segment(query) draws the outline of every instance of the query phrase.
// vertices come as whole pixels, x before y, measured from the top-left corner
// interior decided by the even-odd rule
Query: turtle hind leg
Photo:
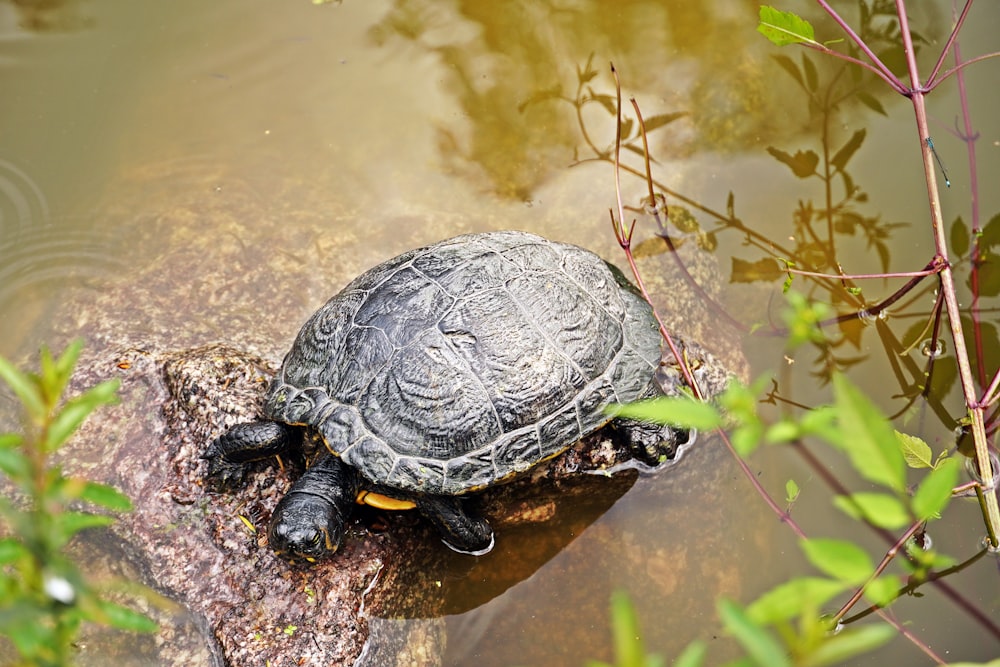
[[[460,499],[456,497],[430,495],[413,498],[419,512],[435,526],[441,534],[443,542],[454,551],[465,554],[480,556],[490,552],[494,545],[494,533],[486,519],[471,517],[465,510]]]
[[[237,425],[213,441],[200,457],[208,461],[208,477],[224,485],[231,485],[242,481],[249,463],[286,453],[294,448],[300,436],[300,429],[283,423],[268,421],[256,421]]]
[[[612,421],[609,425],[610,434],[616,442],[624,445],[630,452],[634,458],[652,469],[663,467],[676,459],[679,453],[694,441],[697,434],[694,430],[687,430],[672,426],[654,424],[626,418],[619,418]]]

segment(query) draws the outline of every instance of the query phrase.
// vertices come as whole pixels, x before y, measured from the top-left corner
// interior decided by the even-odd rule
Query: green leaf
[[[759,444],[764,431],[764,426],[756,410],[757,398],[770,378],[761,375],[749,387],[737,382],[730,383],[726,390],[717,399],[725,412],[737,425],[730,434],[731,441],[738,454],[743,457],[748,457]]]
[[[732,266],[730,283],[771,282],[783,277],[785,273],[777,262],[772,258],[763,258],[754,262],[740,259],[735,256],[731,258]]]
[[[846,584],[857,585],[867,580],[873,572],[873,566],[868,555],[862,548],[851,542],[840,540],[813,538],[800,540],[800,545],[808,559],[816,568]]]
[[[50,452],[56,450],[69,439],[87,417],[99,406],[113,403],[117,401],[116,394],[119,384],[118,378],[99,383],[79,396],[68,401],[55,417],[49,427],[44,445],[45,451]]]
[[[41,349],[40,360],[40,388],[45,399],[49,405],[55,405],[68,384],[74,367],[82,348],[82,340],[76,339],[69,344],[58,358],[53,358],[51,351],[47,346],[43,345]]]
[[[0,377],[11,389],[25,408],[32,419],[36,421],[41,421],[46,412],[43,396],[36,381],[30,376],[20,371],[4,358],[0,356]]]
[[[673,662],[672,667],[700,667],[704,662],[705,657],[707,653],[707,646],[705,642],[700,640],[695,640],[689,644]]]
[[[780,46],[804,42],[815,43],[813,26],[794,13],[781,11],[769,6],[761,6],[759,12],[759,23],[757,30],[775,45]]]
[[[760,665],[766,665],[770,667],[791,667],[790,661],[784,648],[762,627],[749,618],[746,612],[733,602],[724,598],[717,601],[717,611],[725,628],[743,647],[752,658]]]
[[[792,291],[786,294],[788,308],[782,313],[782,317],[788,327],[787,342],[788,349],[794,349],[807,342],[821,344],[826,342],[826,336],[819,324],[833,313],[831,306],[819,301],[810,302],[802,293]]]
[[[792,478],[786,481],[785,489],[786,491],[786,502],[791,503],[795,502],[798,498],[800,494],[800,489],[797,483]]]
[[[934,467],[933,457],[931,449],[921,438],[897,431],[895,433],[905,460],[908,466],[915,469],[928,468]]]
[[[801,614],[805,608],[818,610],[832,598],[846,590],[847,586],[842,582],[830,579],[817,577],[799,577],[778,585],[758,598],[746,608],[747,614],[755,622],[762,625],[769,625],[789,620]]]
[[[85,481],[82,490],[79,495],[81,499],[114,511],[123,512],[129,512],[132,508],[132,503],[128,497],[113,487],[90,481]]]
[[[731,443],[737,453],[744,458],[748,457],[759,446],[764,430],[764,425],[760,420],[745,422],[741,424],[731,432],[730,437]]]
[[[837,169],[841,171],[845,170],[847,164],[856,151],[860,148],[866,136],[866,129],[861,129],[856,131],[840,150],[832,158],[831,162]]]
[[[19,450],[8,448],[0,448],[0,470],[13,481],[23,486],[29,483],[31,479],[31,466],[27,457],[22,454]]]
[[[789,420],[781,420],[770,425],[767,429],[764,437],[765,441],[772,444],[776,443],[791,442],[801,436],[801,430],[796,422]]]
[[[959,257],[964,257],[968,251],[970,246],[970,236],[968,228],[960,216],[955,219],[951,226],[950,235],[950,243],[952,252]]]
[[[810,177],[816,173],[816,168],[819,163],[819,156],[813,150],[801,151],[797,151],[794,156],[770,145],[767,150],[771,155],[781,162],[789,167],[797,177],[802,178]]]
[[[856,493],[849,496],[836,496],[833,504],[839,509],[853,518],[867,521],[873,525],[890,530],[895,530],[910,524],[912,519],[905,505],[895,496],[877,493]]]
[[[97,600],[99,615],[95,620],[115,628],[135,632],[151,633],[158,631],[158,624],[146,616],[127,607],[103,600]]]
[[[81,531],[90,528],[106,526],[114,523],[114,518],[108,516],[78,512],[65,512],[51,516],[53,533],[48,536],[57,548],[67,543],[71,538]]]
[[[611,611],[612,629],[616,664],[622,667],[641,667],[644,660],[644,650],[637,619],[634,607],[627,593],[618,589],[612,594],[611,605]]]
[[[840,438],[840,432],[837,421],[837,410],[831,406],[821,406],[806,412],[799,421],[799,426],[803,434],[819,437],[829,442],[833,442]]]
[[[22,603],[12,606],[5,618],[0,617],[2,629],[15,646],[22,657],[32,657],[40,655],[47,646],[51,646],[56,642],[55,631],[42,615],[38,606]],[[42,662],[29,660],[27,664],[38,664]]]
[[[25,547],[18,539],[11,538],[0,539],[0,565],[11,563],[21,558],[29,555],[28,551]]]
[[[871,581],[866,584],[864,590],[864,594],[867,599],[874,604],[883,607],[889,606],[898,596],[901,585],[900,579],[894,575],[883,575],[877,579]]]
[[[912,503],[913,513],[921,520],[929,519],[938,515],[947,505],[951,498],[952,490],[957,482],[959,474],[959,468],[957,460],[952,456],[939,462],[936,468],[929,473],[922,481],[913,496]]]
[[[808,660],[803,664],[809,667],[823,667],[829,665],[843,664],[854,657],[874,650],[891,640],[898,633],[894,628],[886,624],[865,625],[856,629],[848,628],[835,635],[828,638],[809,654]]]
[[[682,397],[662,397],[613,407],[616,416],[703,430],[710,430],[721,426],[723,422],[719,409],[710,404]]]
[[[63,379],[63,387],[60,387],[59,393],[61,394],[72,373],[83,347],[83,339],[73,339],[67,346],[56,362],[56,368],[59,378]]]
[[[834,387],[835,403],[840,415],[841,440],[833,444],[845,450],[857,471],[868,480],[885,486],[900,493],[905,492],[906,480],[906,465],[893,430],[888,421],[866,396],[841,373],[834,373],[832,378]]]

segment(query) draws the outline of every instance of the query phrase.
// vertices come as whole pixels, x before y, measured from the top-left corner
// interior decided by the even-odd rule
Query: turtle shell
[[[276,421],[312,427],[322,435],[329,449],[374,483],[411,492],[457,495],[495,484],[557,454],[610,420],[604,408],[652,394],[661,341],[651,308],[619,271],[588,250],[521,232],[504,231],[461,236],[403,254],[362,274],[324,305],[304,324],[266,396],[265,417]]]

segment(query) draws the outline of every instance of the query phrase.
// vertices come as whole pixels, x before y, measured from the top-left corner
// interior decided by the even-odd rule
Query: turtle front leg
[[[277,554],[290,561],[304,560],[310,562],[336,551],[340,543],[345,523],[349,516],[359,492],[360,482],[357,473],[339,458],[324,451],[291,488],[278,504],[272,514],[268,535],[269,544]]]
[[[471,517],[464,509],[460,498],[447,496],[421,496],[413,498],[419,512],[437,528],[445,544],[456,552],[478,556],[488,554],[494,548],[494,532],[486,520]]]
[[[201,457],[209,462],[208,477],[216,480],[227,486],[241,482],[246,472],[248,463],[288,452],[294,448],[299,430],[286,424],[270,421],[257,421],[237,425],[211,443]]]

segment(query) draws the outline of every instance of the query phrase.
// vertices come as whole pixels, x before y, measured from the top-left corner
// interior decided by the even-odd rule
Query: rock
[[[477,559],[454,554],[438,541],[435,531],[412,512],[394,513],[360,508],[340,552],[313,566],[293,566],[275,556],[265,542],[271,509],[301,470],[295,461],[276,465],[259,464],[244,487],[229,495],[204,484],[205,463],[198,457],[210,440],[233,424],[254,418],[274,364],[227,346],[213,345],[156,355],[133,348],[100,360],[92,358],[75,382],[80,388],[112,374],[122,379],[122,404],[105,418],[90,421],[79,436],[87,441],[108,443],[94,462],[74,461],[93,478],[115,484],[134,500],[136,510],[123,516],[115,528],[147,582],[203,620],[213,635],[205,638],[230,665],[280,664],[291,655],[311,664],[383,664],[395,664],[405,652],[406,664],[435,665],[442,653],[432,648],[444,643],[442,616],[461,612],[490,599],[534,571],[565,546],[566,537],[581,533],[587,522],[601,515],[636,479],[633,471],[595,476],[582,473],[606,471],[628,461],[628,454],[600,433],[512,483],[483,494],[475,504],[497,529],[501,568],[493,568],[491,581],[471,583],[453,573],[473,565]],[[520,526],[560,522],[567,504],[577,525],[540,531],[533,527],[530,541],[512,537]],[[421,623],[387,624],[380,619],[424,619]],[[373,635],[369,619],[379,618],[379,630]],[[162,664],[175,664],[165,647]],[[717,365],[701,365],[701,378]]]

